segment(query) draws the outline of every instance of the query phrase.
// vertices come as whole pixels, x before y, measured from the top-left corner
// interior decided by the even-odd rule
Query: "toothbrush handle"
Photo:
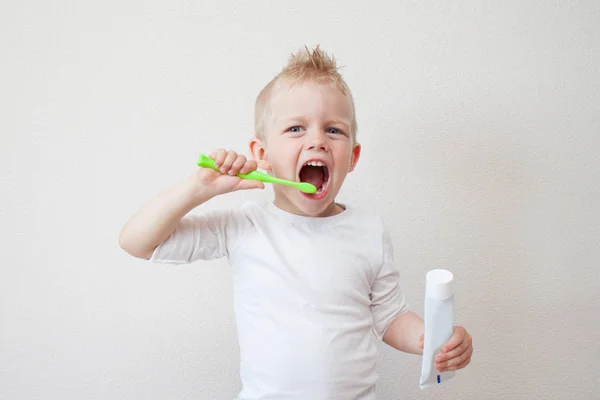
[[[270,183],[287,185],[296,188],[301,191],[307,193],[314,193],[318,190],[314,185],[304,182],[287,181],[256,170],[255,170],[245,174],[238,173],[236,176],[242,179],[252,180]],[[210,168],[219,172],[221,171],[215,166],[213,159],[203,154],[201,154],[197,163],[198,166],[206,168]]]
[[[284,184],[289,185],[293,183],[267,174],[256,170],[255,170],[245,174],[238,174],[239,177],[243,179],[255,180],[267,183]]]
[[[280,180],[267,174],[266,174],[256,170],[246,174],[239,174],[235,175],[242,179],[253,180],[264,182],[273,183],[279,183]],[[213,159],[205,155],[201,154],[197,163],[198,166],[206,168],[210,168],[216,171],[221,171],[215,165]]]

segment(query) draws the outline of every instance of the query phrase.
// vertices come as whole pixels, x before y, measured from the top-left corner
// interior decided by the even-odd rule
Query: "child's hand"
[[[242,179],[236,176],[239,173],[245,174],[257,169],[258,163],[253,160],[247,160],[246,156],[240,155],[233,151],[226,151],[223,148],[209,154],[209,157],[213,158],[215,165],[221,172],[208,168],[199,168],[196,173],[195,177],[198,183],[205,188],[210,188],[211,194],[218,195],[239,190],[254,189],[264,189],[264,184],[258,181]],[[268,168],[267,162],[261,162],[261,168]]]
[[[461,326],[454,327],[454,333],[442,348],[441,352],[435,357],[436,367],[439,372],[454,371],[465,368],[470,362],[473,351],[471,335]],[[420,339],[420,348],[424,349],[424,336],[422,335]]]

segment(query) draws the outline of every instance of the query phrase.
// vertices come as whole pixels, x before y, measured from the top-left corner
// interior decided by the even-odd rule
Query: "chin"
[[[335,201],[335,196],[338,192],[329,184],[318,192],[314,194],[299,193],[302,198],[296,206],[301,212],[309,216],[319,217],[326,213]]]

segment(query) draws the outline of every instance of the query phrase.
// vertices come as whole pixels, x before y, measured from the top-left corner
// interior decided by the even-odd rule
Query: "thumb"
[[[240,190],[259,189],[264,189],[265,187],[263,183],[259,181],[246,179],[242,179],[239,183],[236,188],[236,190]]]

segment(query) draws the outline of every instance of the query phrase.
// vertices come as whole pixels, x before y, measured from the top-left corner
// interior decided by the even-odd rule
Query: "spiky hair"
[[[353,115],[353,119],[351,129],[351,135],[354,141],[356,139],[357,125],[354,109],[354,102],[349,88],[340,73],[335,59],[333,55],[329,55],[317,45],[314,49],[310,50],[307,46],[295,53],[291,54],[287,64],[278,75],[273,78],[262,90],[257,97],[255,104],[255,133],[257,137],[262,138],[264,133],[264,121],[272,91],[276,83],[283,81],[288,82],[292,84],[310,82],[311,81],[320,84],[332,84],[351,100]]]

